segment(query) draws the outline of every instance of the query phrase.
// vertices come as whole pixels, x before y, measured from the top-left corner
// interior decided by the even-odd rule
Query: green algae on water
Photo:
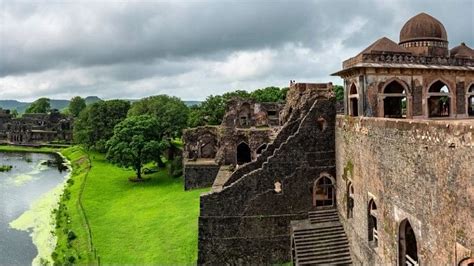
[[[51,212],[58,207],[60,197],[63,192],[67,179],[69,179],[71,171],[65,176],[65,181],[60,183],[56,187],[42,195],[41,197],[32,204],[29,210],[25,212],[15,220],[10,223],[11,228],[18,230],[30,232],[33,243],[37,248],[38,254],[33,261],[31,265],[41,265],[46,262],[49,264],[54,264],[51,255],[55,248],[57,241],[56,236],[52,233],[55,229],[55,219]]]

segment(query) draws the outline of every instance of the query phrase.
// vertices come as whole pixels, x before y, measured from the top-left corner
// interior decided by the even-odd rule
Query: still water
[[[47,166],[44,162],[57,160],[56,156],[49,154],[27,153],[0,153],[0,165],[9,165],[13,166],[12,170],[8,172],[0,172],[0,265],[30,265],[39,252],[32,241],[31,232],[21,231],[11,228],[10,223],[30,209],[33,203],[64,181],[67,172],[59,170],[57,166]]]

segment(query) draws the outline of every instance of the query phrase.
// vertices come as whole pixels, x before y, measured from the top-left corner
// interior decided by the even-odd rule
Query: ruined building
[[[206,126],[185,130],[183,138],[185,145],[184,150],[185,160],[184,165],[185,185],[185,189],[205,187],[212,185],[219,171],[222,170],[221,174],[226,174],[234,168],[256,159],[273,139],[280,126],[280,122],[279,115],[282,105],[278,103],[258,103],[251,100],[233,99],[227,103],[227,109],[221,125],[217,126]]]
[[[198,264],[264,264],[292,262],[298,265],[310,264],[403,265],[474,265],[474,120],[472,116],[473,104],[474,62],[473,51],[464,44],[449,50],[446,31],[440,22],[426,14],[420,14],[409,20],[401,30],[399,44],[385,38],[379,40],[358,55],[344,62],[342,70],[336,73],[344,79],[345,93],[345,115],[337,115],[331,84],[292,83],[288,92],[287,101],[279,112],[278,123],[265,129],[267,133],[252,140],[258,127],[250,127],[252,133],[244,132],[239,121],[239,104],[229,108],[225,126],[196,128],[186,134],[187,169],[192,180],[204,179],[212,187],[210,192],[201,195],[199,225]],[[249,150],[246,162],[239,160],[239,145],[245,135]],[[266,147],[257,154],[257,148],[264,143]],[[212,143],[214,148],[209,150],[205,143]]]
[[[19,118],[13,118],[8,110],[0,109],[0,142],[12,144],[42,144],[55,142],[66,143],[72,142],[72,119],[54,110],[49,113],[24,114]]]

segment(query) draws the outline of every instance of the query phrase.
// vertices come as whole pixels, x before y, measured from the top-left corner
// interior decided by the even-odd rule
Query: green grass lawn
[[[191,264],[196,262],[197,256],[197,236],[199,208],[199,194],[208,190],[206,189],[184,192],[182,178],[170,178],[166,169],[154,174],[147,175],[151,180],[141,183],[132,183],[127,179],[135,175],[133,171],[113,166],[104,159],[104,155],[90,152],[89,156],[92,164],[83,193],[83,205],[91,227],[93,243],[102,264]],[[88,237],[78,216],[71,214],[70,222],[72,230],[78,235],[77,239],[70,241],[73,248],[77,249],[78,263],[90,263],[90,256],[79,249],[84,249],[84,240]],[[85,163],[81,159],[85,154],[77,148],[65,149],[64,154],[73,160]],[[70,186],[71,194],[67,209],[70,213],[74,212],[74,198],[77,194],[79,178]],[[67,238],[59,237],[63,249],[67,248]]]

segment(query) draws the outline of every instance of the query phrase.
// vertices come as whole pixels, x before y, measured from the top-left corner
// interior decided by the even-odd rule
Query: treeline
[[[247,99],[252,99],[259,102],[275,102],[284,101],[288,88],[268,87],[250,92],[239,90],[215,96],[210,96],[204,101],[197,105],[189,107],[179,98],[165,95],[151,96],[137,101],[132,104],[125,100],[115,100],[101,101],[87,106],[80,104],[80,107],[69,106],[68,111],[76,117],[73,134],[75,143],[80,144],[87,148],[108,154],[107,159],[120,166],[133,168],[136,172],[137,180],[141,180],[142,169],[145,164],[154,162],[159,166],[164,166],[163,158],[165,153],[170,161],[170,174],[174,176],[181,176],[181,157],[171,155],[179,149],[180,141],[175,141],[181,137],[183,129],[207,124],[214,125],[220,124],[224,115],[226,101],[234,97],[239,97]],[[76,109],[81,109],[78,113]]]

